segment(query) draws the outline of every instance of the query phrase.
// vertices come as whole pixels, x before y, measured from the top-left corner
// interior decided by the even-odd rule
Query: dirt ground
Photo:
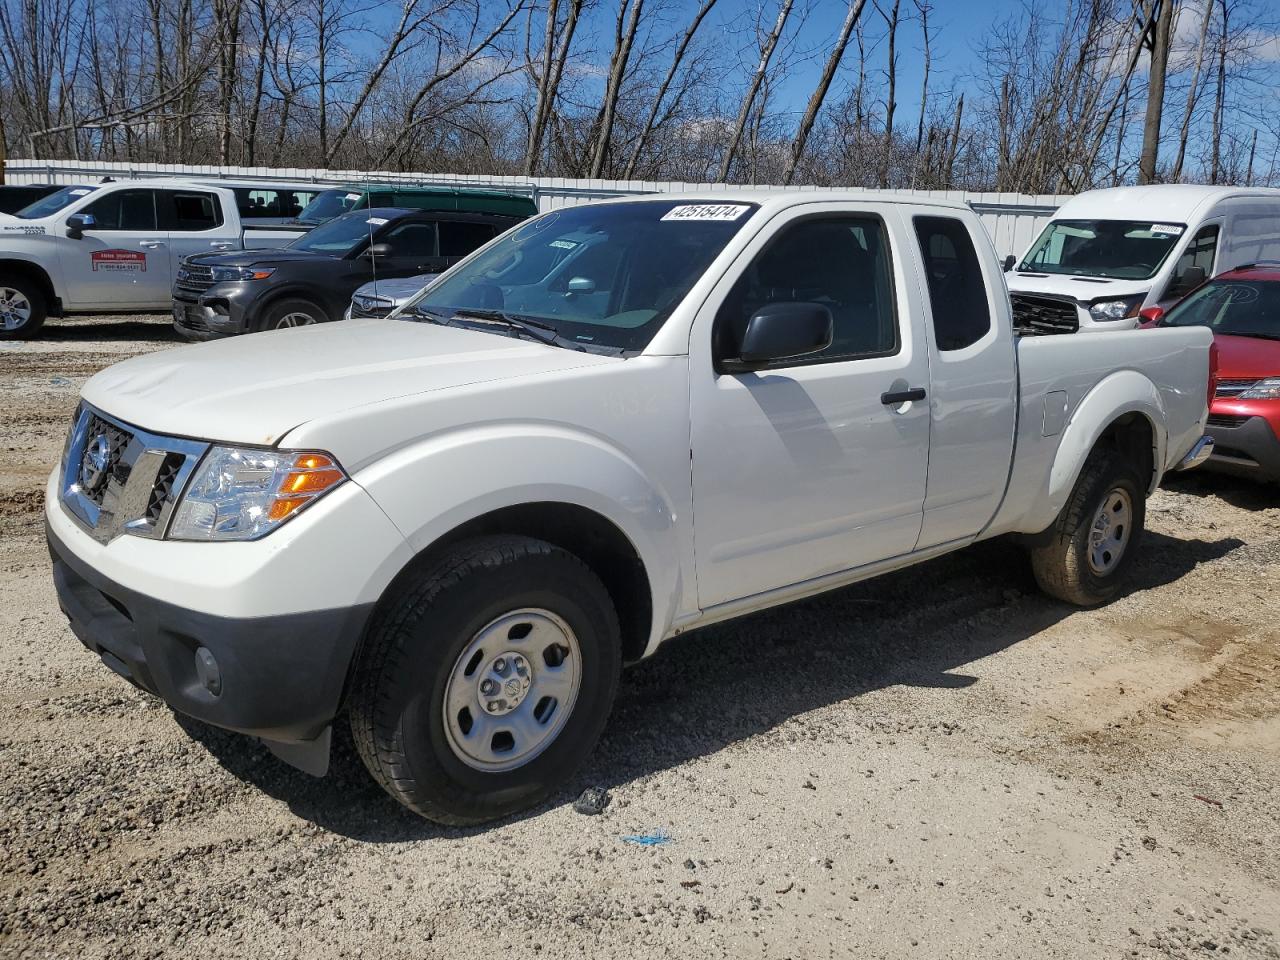
[[[116,677],[74,639],[55,603],[40,521],[43,479],[58,457],[80,384],[106,363],[175,344],[163,317],[53,323],[38,342],[0,345],[0,956],[42,958],[223,957],[930,957],[945,958],[1280,957],[1280,492],[1205,474],[1172,480],[1149,504],[1148,534],[1129,594],[1104,609],[1081,613],[1039,596],[1017,548],[987,544],[899,574],[682,638],[625,675],[605,741],[569,790],[531,815],[480,830],[443,830],[406,814],[373,785],[346,744],[329,779],[315,780],[282,765],[256,743],[186,721]],[[589,785],[608,787],[613,800],[602,816],[575,814],[570,802]],[[660,832],[670,840],[644,847],[623,838]]]

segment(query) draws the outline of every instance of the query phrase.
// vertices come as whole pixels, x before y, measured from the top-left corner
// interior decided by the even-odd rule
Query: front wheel
[[[1133,467],[1113,452],[1105,451],[1092,454],[1086,463],[1070,497],[1054,524],[1031,549],[1032,567],[1039,587],[1051,596],[1082,607],[1097,606],[1116,597],[1140,541],[1144,526],[1146,490]]]
[[[523,537],[485,537],[458,545],[430,566],[375,615],[353,683],[350,715],[355,744],[365,764],[385,790],[408,808],[429,819],[452,825],[474,824],[506,815],[537,803],[565,783],[598,741],[612,706],[621,665],[620,632],[613,604],[601,581],[576,556],[545,542]]]
[[[308,326],[326,322],[328,318],[324,310],[312,302],[301,299],[286,299],[270,305],[256,326],[256,330],[272,330]]]
[[[34,335],[43,324],[47,316],[47,302],[41,289],[24,276],[0,277],[0,339],[21,339]]]

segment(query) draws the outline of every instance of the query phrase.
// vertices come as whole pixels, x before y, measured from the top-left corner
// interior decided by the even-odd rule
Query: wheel
[[[479,538],[451,549],[375,613],[352,684],[350,721],[357,750],[377,781],[399,802],[426,818],[445,824],[466,825],[501,817],[538,803],[565,782],[597,743],[613,703],[621,664],[620,631],[612,601],[600,580],[575,555],[536,539],[507,536]]]
[[[270,305],[259,320],[254,326],[258,331],[281,329],[313,325],[327,321],[328,317],[324,310],[312,302],[301,299],[285,299]]]
[[[20,276],[0,277],[0,339],[21,339],[33,335],[43,324],[47,316],[47,301],[41,289],[28,278]]]
[[[1146,488],[1132,466],[1110,450],[1091,454],[1069,499],[1054,524],[1031,550],[1032,568],[1040,588],[1050,596],[1084,607],[1096,606],[1115,598],[1141,539],[1145,517]]]

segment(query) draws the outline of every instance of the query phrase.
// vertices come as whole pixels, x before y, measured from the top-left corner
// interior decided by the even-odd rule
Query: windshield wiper
[[[477,308],[463,308],[456,311],[451,319],[466,319],[470,318],[501,323],[512,329],[521,331],[533,339],[544,344],[582,351],[586,349],[583,345],[562,336],[554,326],[530,318],[518,317],[500,310]]]

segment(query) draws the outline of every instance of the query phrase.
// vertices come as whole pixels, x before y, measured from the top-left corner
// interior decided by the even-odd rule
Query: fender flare
[[[678,612],[685,584],[677,507],[631,457],[602,437],[550,423],[503,423],[449,430],[417,441],[357,470],[351,478],[363,487],[397,527],[417,557],[464,525],[502,509],[540,503],[554,503],[586,509],[609,522],[629,541],[643,567],[652,603],[650,634],[645,653],[651,652],[667,633]]]
[[[1127,369],[1112,373],[1097,384],[1083,397],[1072,412],[1055,455],[1049,478],[1047,510],[1051,519],[1060,512],[1072,492],[1086,460],[1106,430],[1119,418],[1132,413],[1140,414],[1148,421],[1153,437],[1153,468],[1147,493],[1155,491],[1162,477],[1167,443],[1167,416],[1159,390],[1149,378],[1135,370]]]

